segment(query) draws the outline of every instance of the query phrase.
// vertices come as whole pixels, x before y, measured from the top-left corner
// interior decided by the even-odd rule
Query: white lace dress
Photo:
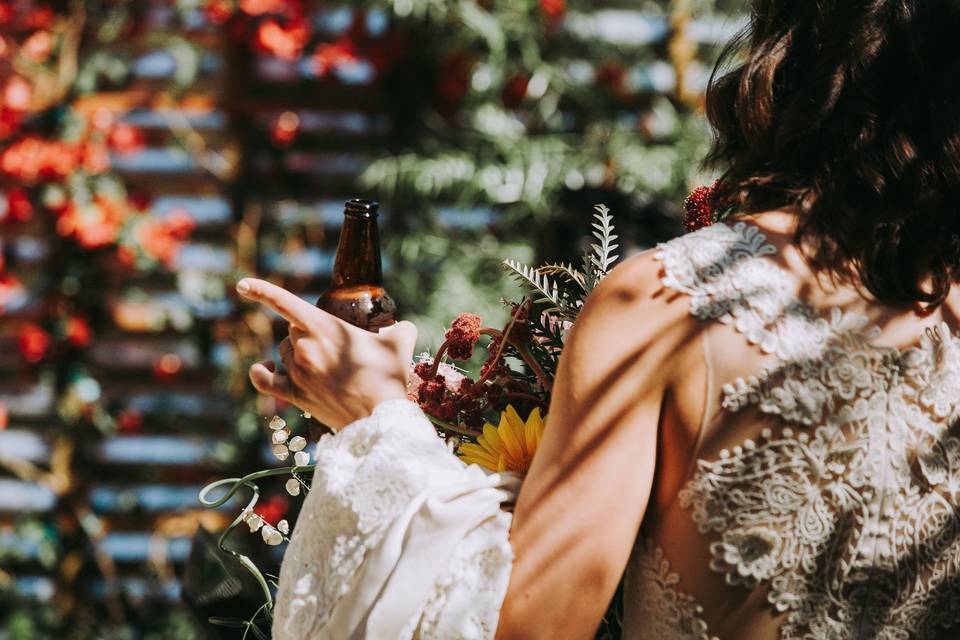
[[[690,310],[712,340],[709,389],[715,389],[716,411],[707,411],[689,474],[673,505],[648,516],[626,572],[624,637],[651,640],[740,638],[905,640],[956,637],[946,629],[960,622],[960,344],[945,324],[907,350],[875,345],[876,334],[864,317],[838,310],[817,311],[797,298],[794,277],[775,261],[776,250],[754,226],[742,223],[709,227],[659,247],[665,286],[689,297]],[[516,479],[465,467],[448,452],[414,404],[399,402],[380,406],[373,415],[320,442],[314,482],[282,567],[274,628],[274,638],[492,638],[513,560],[508,539],[510,516],[497,508],[516,494]]]

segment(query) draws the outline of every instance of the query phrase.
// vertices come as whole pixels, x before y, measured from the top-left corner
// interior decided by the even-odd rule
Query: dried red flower
[[[475,314],[469,313],[461,313],[453,322],[450,329],[446,332],[444,337],[447,345],[447,353],[451,358],[459,360],[467,360],[472,356],[473,348],[480,336],[481,318]]]
[[[685,214],[683,222],[687,230],[692,232],[715,223],[714,198],[716,184],[712,187],[702,186],[693,191],[684,201]]]

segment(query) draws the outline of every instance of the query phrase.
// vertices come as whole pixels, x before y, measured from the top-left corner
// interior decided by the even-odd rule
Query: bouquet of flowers
[[[615,229],[609,208],[597,204],[592,225],[594,240],[578,265],[559,263],[530,267],[506,259],[503,264],[530,293],[520,302],[505,302],[510,308],[509,320],[503,328],[486,327],[478,315],[463,312],[452,323],[435,354],[423,353],[412,365],[407,397],[417,402],[456,455],[466,463],[478,465],[492,471],[507,471],[523,474],[528,470],[548,421],[547,410],[566,336],[591,292],[600,284],[618,259]],[[234,529],[244,524],[270,546],[288,542],[291,525],[285,518],[272,523],[256,506],[259,498],[258,481],[275,476],[290,476],[284,487],[291,496],[301,496],[309,490],[309,479],[314,469],[305,436],[293,435],[282,417],[274,416],[268,424],[273,455],[282,462],[292,459],[293,464],[211,483],[201,492],[200,501],[210,507],[221,507],[244,487],[252,492],[248,503],[219,539],[219,549],[235,557],[257,580],[265,601],[250,620],[215,618],[211,623],[244,628],[244,634],[267,639],[273,602],[271,585],[249,557],[224,546]],[[698,189],[686,202],[688,229],[694,229],[713,221],[710,189]],[[470,360],[482,340],[487,354],[475,379],[454,363]],[[215,500],[209,496],[216,492],[222,492]]]

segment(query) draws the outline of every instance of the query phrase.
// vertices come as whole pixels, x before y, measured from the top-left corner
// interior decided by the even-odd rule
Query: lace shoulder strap
[[[789,274],[771,261],[760,258],[776,254],[777,250],[757,227],[743,222],[731,225],[716,224],[660,245],[656,256],[664,266],[663,285],[690,296],[692,315],[702,320],[713,319],[732,325],[752,343],[782,359],[787,359],[809,345],[797,343],[794,324],[816,324],[813,311],[794,297],[794,287]]]

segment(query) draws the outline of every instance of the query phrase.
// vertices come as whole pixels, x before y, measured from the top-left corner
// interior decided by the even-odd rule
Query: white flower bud
[[[282,418],[278,416],[274,416],[269,423],[269,428],[273,430],[278,430],[283,428],[286,426],[286,422]]]
[[[285,488],[288,493],[292,496],[298,496],[301,491],[301,486],[299,481],[294,478],[290,478],[285,484]]]
[[[311,414],[308,412],[304,412],[303,415],[304,418],[309,420],[310,419],[312,418]]]
[[[267,523],[261,531],[264,542],[269,545],[274,546],[281,544],[283,541],[283,536],[277,529]]]
[[[296,436],[289,440],[288,446],[291,451],[296,452],[303,450],[306,446],[307,442],[305,438],[301,436]]]
[[[289,524],[286,519],[283,519],[278,523],[277,528],[281,533],[285,535],[289,534],[290,530]]]
[[[250,532],[255,532],[259,530],[264,524],[263,519],[257,514],[251,513],[245,520],[250,529]]]
[[[278,444],[273,446],[272,450],[273,454],[278,460],[282,461],[286,460],[289,456],[289,452],[287,446],[284,444]]]
[[[308,465],[310,461],[310,454],[304,451],[299,451],[294,454],[294,462],[295,466],[303,466]]]
[[[277,444],[282,444],[286,442],[289,436],[289,430],[285,429],[280,429],[272,432],[272,443],[276,445]]]

